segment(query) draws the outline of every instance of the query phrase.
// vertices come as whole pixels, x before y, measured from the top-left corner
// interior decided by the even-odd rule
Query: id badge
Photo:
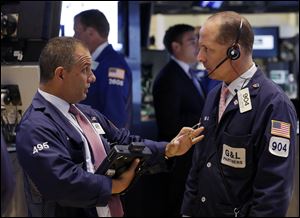
[[[103,129],[99,123],[92,123],[93,126],[98,134],[105,134],[104,130]]]
[[[251,110],[252,108],[251,100],[248,86],[247,88],[242,89],[237,92],[240,113],[243,113]]]

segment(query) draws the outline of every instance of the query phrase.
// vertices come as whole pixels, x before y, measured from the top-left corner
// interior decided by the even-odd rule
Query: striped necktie
[[[94,169],[96,170],[100,165],[106,156],[106,152],[105,151],[104,146],[100,137],[95,131],[91,124],[87,119],[74,105],[70,105],[70,107],[69,112],[74,115],[84,134],[92,150],[92,152],[94,159]]]
[[[92,150],[93,155],[94,159],[94,168],[96,172],[96,170],[104,159],[107,156],[100,136],[97,135],[91,124],[87,119],[74,105],[70,105],[70,107],[69,112],[74,115],[84,134],[87,139]],[[123,212],[123,208],[119,196],[112,196],[109,200],[108,204],[112,217],[122,217],[124,213]]]
[[[221,95],[220,94],[219,109],[219,115],[218,119],[219,117],[218,121],[220,122],[220,120],[226,108],[226,101],[228,94],[229,90],[226,86],[222,86]]]

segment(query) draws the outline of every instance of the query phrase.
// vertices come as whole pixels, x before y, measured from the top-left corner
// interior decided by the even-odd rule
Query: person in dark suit
[[[197,43],[197,38],[194,27],[186,24],[179,24],[171,27],[166,31],[163,42],[171,57],[169,62],[164,66],[155,79],[153,87],[153,94],[155,111],[158,130],[158,136],[159,140],[170,140],[175,136],[182,125],[193,127],[199,120],[205,100],[206,94],[200,82],[195,77],[200,73],[204,74],[204,71],[200,72],[196,69],[198,64],[197,59],[198,48]],[[180,207],[182,202],[186,179],[190,168],[193,152],[192,148],[187,153],[179,158],[176,158],[174,168],[171,172],[160,176],[160,183],[165,183],[165,188],[160,195],[164,205],[158,209],[157,215],[180,216]]]
[[[156,119],[158,126],[158,135],[159,139],[170,139],[176,134],[176,130],[180,129],[180,125],[184,123],[189,126],[192,126],[199,121],[203,104],[205,100],[204,93],[199,93],[196,86],[193,83],[189,70],[195,67],[197,63],[197,43],[196,36],[194,33],[194,27],[189,25],[182,24],[176,25],[168,29],[164,37],[164,44],[171,57],[170,61],[164,66],[155,79],[153,86],[153,94]]]

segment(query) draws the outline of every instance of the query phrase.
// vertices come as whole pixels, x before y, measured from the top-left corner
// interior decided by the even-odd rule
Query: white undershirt
[[[92,60],[96,60],[97,58],[102,52],[109,44],[110,43],[106,42],[98,46],[94,52],[93,52],[92,56]]]
[[[190,65],[178,59],[173,56],[171,56],[171,60],[172,58],[183,70],[190,79],[192,79],[190,73],[189,74]]]

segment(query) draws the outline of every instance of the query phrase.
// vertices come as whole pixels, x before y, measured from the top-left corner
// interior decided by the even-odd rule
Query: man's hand
[[[112,179],[112,194],[116,194],[120,193],[126,189],[129,186],[135,175],[135,171],[140,161],[139,159],[135,159],[131,164],[129,168],[121,174],[118,178],[114,179]]]
[[[183,127],[179,133],[170,143],[166,145],[165,153],[166,157],[180,156],[181,155],[185,154],[194,144],[199,142],[200,141],[204,138],[204,135],[199,135],[204,129],[204,127],[201,127],[194,130],[193,128],[187,127]]]

